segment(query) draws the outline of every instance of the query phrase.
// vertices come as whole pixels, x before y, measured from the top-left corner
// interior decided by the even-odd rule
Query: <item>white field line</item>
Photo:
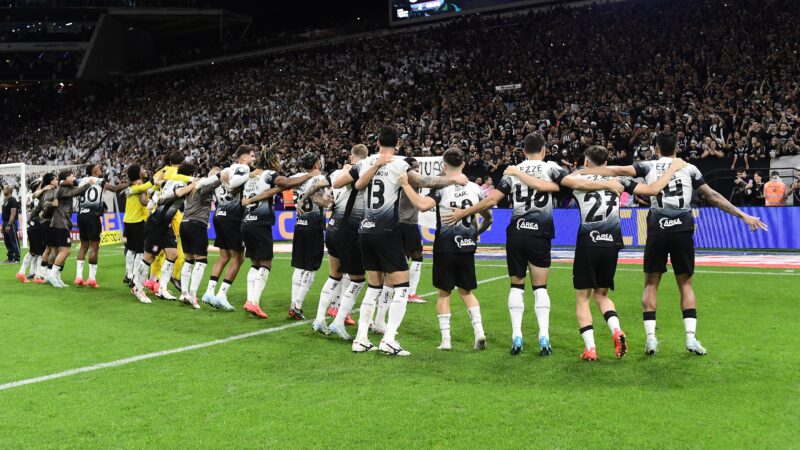
[[[103,369],[121,366],[144,360],[201,349],[261,335],[280,331],[311,323],[310,319],[279,326],[231,336],[224,338],[197,344],[166,350],[139,355],[108,362],[72,369],[47,375],[0,384],[0,391],[71,376]],[[478,285],[506,278],[508,277],[504,275],[478,281]],[[420,295],[426,297],[437,295],[438,290]]]

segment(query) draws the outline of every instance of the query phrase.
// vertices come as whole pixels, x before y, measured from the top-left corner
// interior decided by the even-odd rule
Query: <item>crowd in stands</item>
[[[424,29],[405,29],[388,35],[138,79],[103,88],[82,87],[53,101],[35,102],[18,115],[2,110],[9,126],[0,129],[0,161],[51,164],[101,161],[119,175],[129,163],[148,161],[155,167],[169,150],[180,149],[205,169],[226,162],[241,143],[275,146],[283,153],[286,175],[297,172],[297,156],[308,150],[321,153],[328,171],[342,165],[353,143],[373,144],[380,124],[392,123],[402,131],[401,155],[436,156],[455,144],[468,152],[466,174],[491,189],[508,165],[522,161],[521,142],[525,135],[538,130],[547,138],[549,157],[571,171],[581,166],[583,150],[594,143],[608,147],[613,165],[656,158],[653,137],[663,129],[677,132],[682,157],[702,168],[706,161],[723,161],[726,168],[768,167],[769,159],[800,154],[800,41],[799,4],[793,0],[658,0],[634,1],[502,16],[469,16]]]

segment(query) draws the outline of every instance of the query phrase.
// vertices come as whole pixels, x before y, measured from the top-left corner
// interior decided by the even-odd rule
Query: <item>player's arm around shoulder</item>
[[[664,173],[652,184],[639,183],[635,185],[633,192],[634,194],[639,195],[654,196],[661,192],[667,186],[674,175],[679,171],[689,166],[684,160],[678,158],[674,158],[671,163],[669,169]]]
[[[410,185],[409,181],[408,172],[401,172],[398,178],[398,182],[402,188],[405,194],[414,207],[423,212],[431,210],[435,207],[437,202],[434,198],[421,196],[415,188]]]
[[[561,189],[557,184],[551,181],[546,181],[537,177],[528,174],[521,170],[518,166],[512,165],[507,168],[504,172],[504,176],[515,177],[521,182],[529,187],[541,192],[557,192]]]

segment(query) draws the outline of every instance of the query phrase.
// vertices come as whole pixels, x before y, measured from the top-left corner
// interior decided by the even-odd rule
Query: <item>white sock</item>
[[[97,268],[97,264],[91,264],[90,262],[89,267],[89,276],[88,280],[96,280]]]
[[[217,283],[218,277],[214,277],[212,276],[209,280],[207,285],[207,289],[204,295],[212,296],[212,298],[215,294],[215,291]]]
[[[643,321],[647,340],[648,339],[654,339],[656,336],[656,326],[655,311],[652,314],[652,319],[645,317]],[[648,316],[650,312],[646,312],[642,315]]]
[[[339,285],[334,292],[331,301],[330,307],[337,309],[337,311],[340,306],[342,294],[347,291],[351,282],[348,275],[344,274],[342,279]]]
[[[219,297],[227,299],[227,293],[231,285],[231,283],[225,280],[221,283],[219,291],[217,295]],[[212,293],[213,295],[213,290]]]
[[[482,324],[482,318],[480,310],[480,305],[467,309],[470,316],[475,336],[483,336],[484,332]]]
[[[443,344],[450,344],[451,340],[450,326],[451,318],[451,314],[441,314],[437,316],[438,318],[441,334],[441,340]]]
[[[203,278],[205,269],[208,264],[204,261],[196,261],[193,268],[191,275],[191,279],[190,283],[189,294],[191,298],[196,298],[201,283]],[[184,285],[182,281],[182,288]]]
[[[609,317],[606,319],[607,323],[608,326],[612,334],[613,334],[615,330],[620,329],[621,329],[619,318],[616,314],[615,310],[614,315]],[[611,310],[606,313],[607,314],[613,311],[613,310]]]
[[[59,280],[61,279],[61,273],[63,268],[62,267],[55,264],[54,263],[52,270],[53,277]]]
[[[409,272],[409,295],[415,295],[419,281],[421,277],[422,261],[412,261],[410,265]]]
[[[408,294],[408,286],[396,286],[394,289],[394,294],[389,309],[387,325],[383,341],[391,343],[396,341],[396,336],[405,314],[407,306]]]
[[[337,314],[333,322],[338,327],[343,327],[347,316],[352,310],[361,291],[365,285],[364,281],[355,282],[351,281],[341,297],[341,302],[338,309]],[[367,329],[368,327],[370,318],[368,316],[367,321]],[[361,321],[359,318],[359,330],[361,326]]]
[[[383,288],[368,286],[365,296],[361,303],[357,334],[355,340],[359,342],[366,342],[368,339],[368,331],[371,318],[379,297]],[[342,301],[342,305],[339,311],[339,315],[341,315],[346,297]],[[337,314],[337,321],[339,316]]]
[[[83,279],[84,260],[77,260],[76,269],[76,279]]]
[[[258,269],[251,266],[248,271],[247,278],[247,302],[258,305],[258,299],[254,296],[256,287],[255,284],[257,276]]]
[[[258,300],[258,304],[260,304],[260,299],[264,289],[268,280],[269,275],[270,271],[265,267],[260,267],[256,272],[255,286],[256,290],[255,294]]]
[[[511,319],[512,331],[512,338],[517,336],[522,337],[522,321],[525,308],[524,299],[524,285],[521,287],[511,287],[508,298],[508,307]]]
[[[378,300],[377,313],[374,322],[377,327],[385,329],[386,325],[386,316],[388,312],[390,306],[390,302],[392,298],[394,291],[393,287],[384,285],[382,289],[382,293]]]
[[[304,270],[302,269],[295,268],[293,272],[292,278],[291,299],[292,305],[294,305],[296,300],[300,295],[302,287],[302,281]]]
[[[163,291],[167,291],[169,282],[172,276],[173,271],[174,267],[174,261],[170,261],[165,259],[160,274],[160,289]]]
[[[329,277],[326,281],[320,293],[320,297],[317,310],[316,319],[318,321],[325,321],[327,310],[330,305],[334,293],[341,285],[341,279],[336,279]]]
[[[21,264],[18,274],[25,275],[26,275],[27,269],[31,263],[32,258],[30,253],[27,253],[23,258]]]
[[[595,342],[594,338],[593,327],[590,325],[584,329],[582,328],[581,336],[583,339],[586,349],[595,348]]]
[[[685,328],[686,336],[686,342],[688,343],[694,341],[696,338],[696,324],[697,326],[696,309],[691,309],[683,311],[684,317],[683,319]],[[691,314],[687,318],[687,312],[691,310]]]
[[[141,259],[138,259],[134,266],[134,275],[133,279],[135,288],[138,290],[143,290],[143,283],[147,278],[147,276],[150,270],[150,265]]]
[[[193,272],[194,261],[185,261],[181,269],[181,278],[180,276],[181,284],[181,295],[189,295],[189,290],[191,281],[191,277]]]
[[[32,258],[29,270],[29,274],[30,276],[34,276],[36,274],[41,263],[41,255],[37,255]]]
[[[539,337],[549,337],[549,325],[550,303],[550,299],[546,288],[541,288],[534,290],[535,304],[534,302],[535,312],[539,328]]]
[[[141,263],[143,258],[143,254],[141,253],[137,253],[135,256],[134,260],[133,269],[133,273],[135,276],[136,268],[140,262]]]
[[[136,253],[131,250],[127,250],[125,256],[126,277],[129,279],[133,279],[134,261],[135,263]]]
[[[37,270],[37,277],[44,279],[47,275],[47,264],[41,264],[41,262]]]
[[[304,271],[303,277],[301,279],[301,283],[299,293],[300,295],[297,301],[293,301],[297,308],[302,310],[303,305],[308,293],[312,286],[316,275],[316,271]]]

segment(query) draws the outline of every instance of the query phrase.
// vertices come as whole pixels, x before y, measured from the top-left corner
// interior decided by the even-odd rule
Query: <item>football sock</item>
[[[656,311],[645,311],[643,313],[644,329],[645,327],[646,338],[655,338],[656,326]]]
[[[302,309],[305,300],[314,282],[316,274],[316,271],[305,271],[304,275],[301,279],[301,285],[299,301],[297,304],[298,309]]]
[[[354,306],[359,295],[365,284],[364,281],[355,282],[351,281],[346,290],[342,293],[341,302],[337,314],[333,322],[338,327],[344,327],[344,322],[348,314],[350,314]],[[367,329],[369,324],[369,316],[367,319]],[[359,330],[361,321],[359,318]]]
[[[191,274],[190,283],[189,294],[192,299],[196,298],[200,285],[202,281],[207,264],[206,260],[201,260],[203,261],[196,260]],[[182,282],[182,288],[184,285],[182,280]]]
[[[539,329],[539,337],[549,337],[549,325],[550,303],[549,295],[545,286],[533,286],[535,301],[534,305]]]
[[[220,288],[217,295],[218,296],[222,298],[227,298],[227,293],[229,289],[232,284],[232,281],[225,279],[224,279],[222,285],[221,283]],[[213,292],[212,290],[212,294],[213,296]]]
[[[31,263],[32,258],[30,253],[27,253],[23,258],[18,273],[24,275],[26,274],[27,269]]]
[[[524,284],[512,284],[509,292],[508,301],[508,307],[511,319],[512,331],[512,338],[517,336],[522,337],[522,320],[525,307],[524,302]]]
[[[326,316],[327,310],[330,305],[334,292],[341,286],[341,278],[337,279],[333,277],[329,276],[324,285],[321,291],[316,316],[316,321],[324,321]]]
[[[89,266],[89,275],[88,279],[91,280],[96,280],[97,268],[97,264],[94,264],[90,263]]]
[[[37,276],[42,279],[46,277],[48,269],[48,265],[47,261],[43,260],[42,260],[37,271]]]
[[[384,285],[382,288],[382,292],[378,299],[377,312],[374,322],[375,325],[380,328],[386,328],[386,316],[389,309],[391,299],[394,291],[394,287]]]
[[[441,339],[443,344],[450,344],[451,340],[450,325],[451,318],[451,314],[439,314],[438,318],[441,334]]]
[[[77,260],[76,267],[76,279],[83,279],[84,260]]]
[[[345,292],[349,284],[349,280],[343,277],[333,290],[331,294],[330,301],[328,307],[331,308],[339,308],[342,293]]]
[[[147,277],[150,270],[150,266],[151,264],[141,259],[135,266],[134,271],[134,284],[136,289],[139,290],[143,289],[143,282]]]
[[[181,284],[181,295],[188,295],[190,286],[194,263],[196,261],[192,260],[186,259],[181,269],[181,278],[180,276]]]
[[[409,270],[409,295],[415,295],[416,291],[421,275],[422,261],[417,261],[415,260],[411,262]]]
[[[52,269],[54,278],[55,278],[59,280],[61,279],[61,273],[64,267],[56,264],[54,264]]]
[[[366,342],[368,339],[368,334],[369,324],[379,296],[380,296],[383,288],[379,286],[368,285],[368,287],[364,298],[361,303],[357,334],[355,340],[359,342]],[[342,301],[343,305],[340,308],[339,315],[341,315],[346,297]]]
[[[254,296],[256,288],[256,280],[258,272],[258,267],[252,265],[248,271],[247,278],[247,302],[258,305],[259,304],[258,299]]]
[[[125,254],[125,258],[126,276],[129,280],[133,278],[134,263],[136,256],[135,252],[131,250],[127,250]]]
[[[301,295],[303,280],[302,282],[305,271],[304,269],[295,268],[293,272],[292,278],[291,301],[292,305],[299,309],[303,306],[297,306],[298,301],[302,305],[302,300],[298,300]]]
[[[260,299],[269,277],[269,269],[265,267],[259,267],[256,272],[255,283],[255,294],[258,301],[257,304],[260,304]]]
[[[142,262],[143,258],[143,253],[136,253],[136,254],[134,259],[133,270],[132,274],[135,275],[135,271],[137,266]]]
[[[171,279],[175,263],[175,261],[171,261],[167,259],[165,259],[161,269],[160,278],[161,282],[160,289],[166,291],[168,288],[169,280]]]
[[[682,310],[683,315],[683,319],[686,333],[686,339],[687,343],[695,340],[696,325],[697,323],[696,309],[693,308]]]
[[[593,328],[592,324],[587,326],[583,327],[579,330],[584,342],[586,350],[587,349],[595,348],[595,344],[594,337]]]
[[[406,312],[408,296],[408,282],[404,283],[400,283],[394,286],[394,292],[392,300],[390,304],[386,329],[383,340],[390,343],[396,341],[397,332]]]
[[[607,323],[610,330],[613,334],[615,330],[620,329],[620,323],[619,318],[615,310],[610,310],[603,314],[603,316]]]
[[[41,255],[38,255],[33,257],[30,263],[29,270],[29,276],[34,276],[37,272],[38,268],[40,267],[41,261]]]
[[[482,318],[480,310],[480,306],[475,306],[467,310],[470,316],[475,336],[479,336],[484,335],[484,332],[482,324]]]
[[[207,291],[206,289],[205,295],[212,296],[212,298],[215,294],[215,291],[218,280],[218,277],[212,275],[209,279],[207,286]]]

